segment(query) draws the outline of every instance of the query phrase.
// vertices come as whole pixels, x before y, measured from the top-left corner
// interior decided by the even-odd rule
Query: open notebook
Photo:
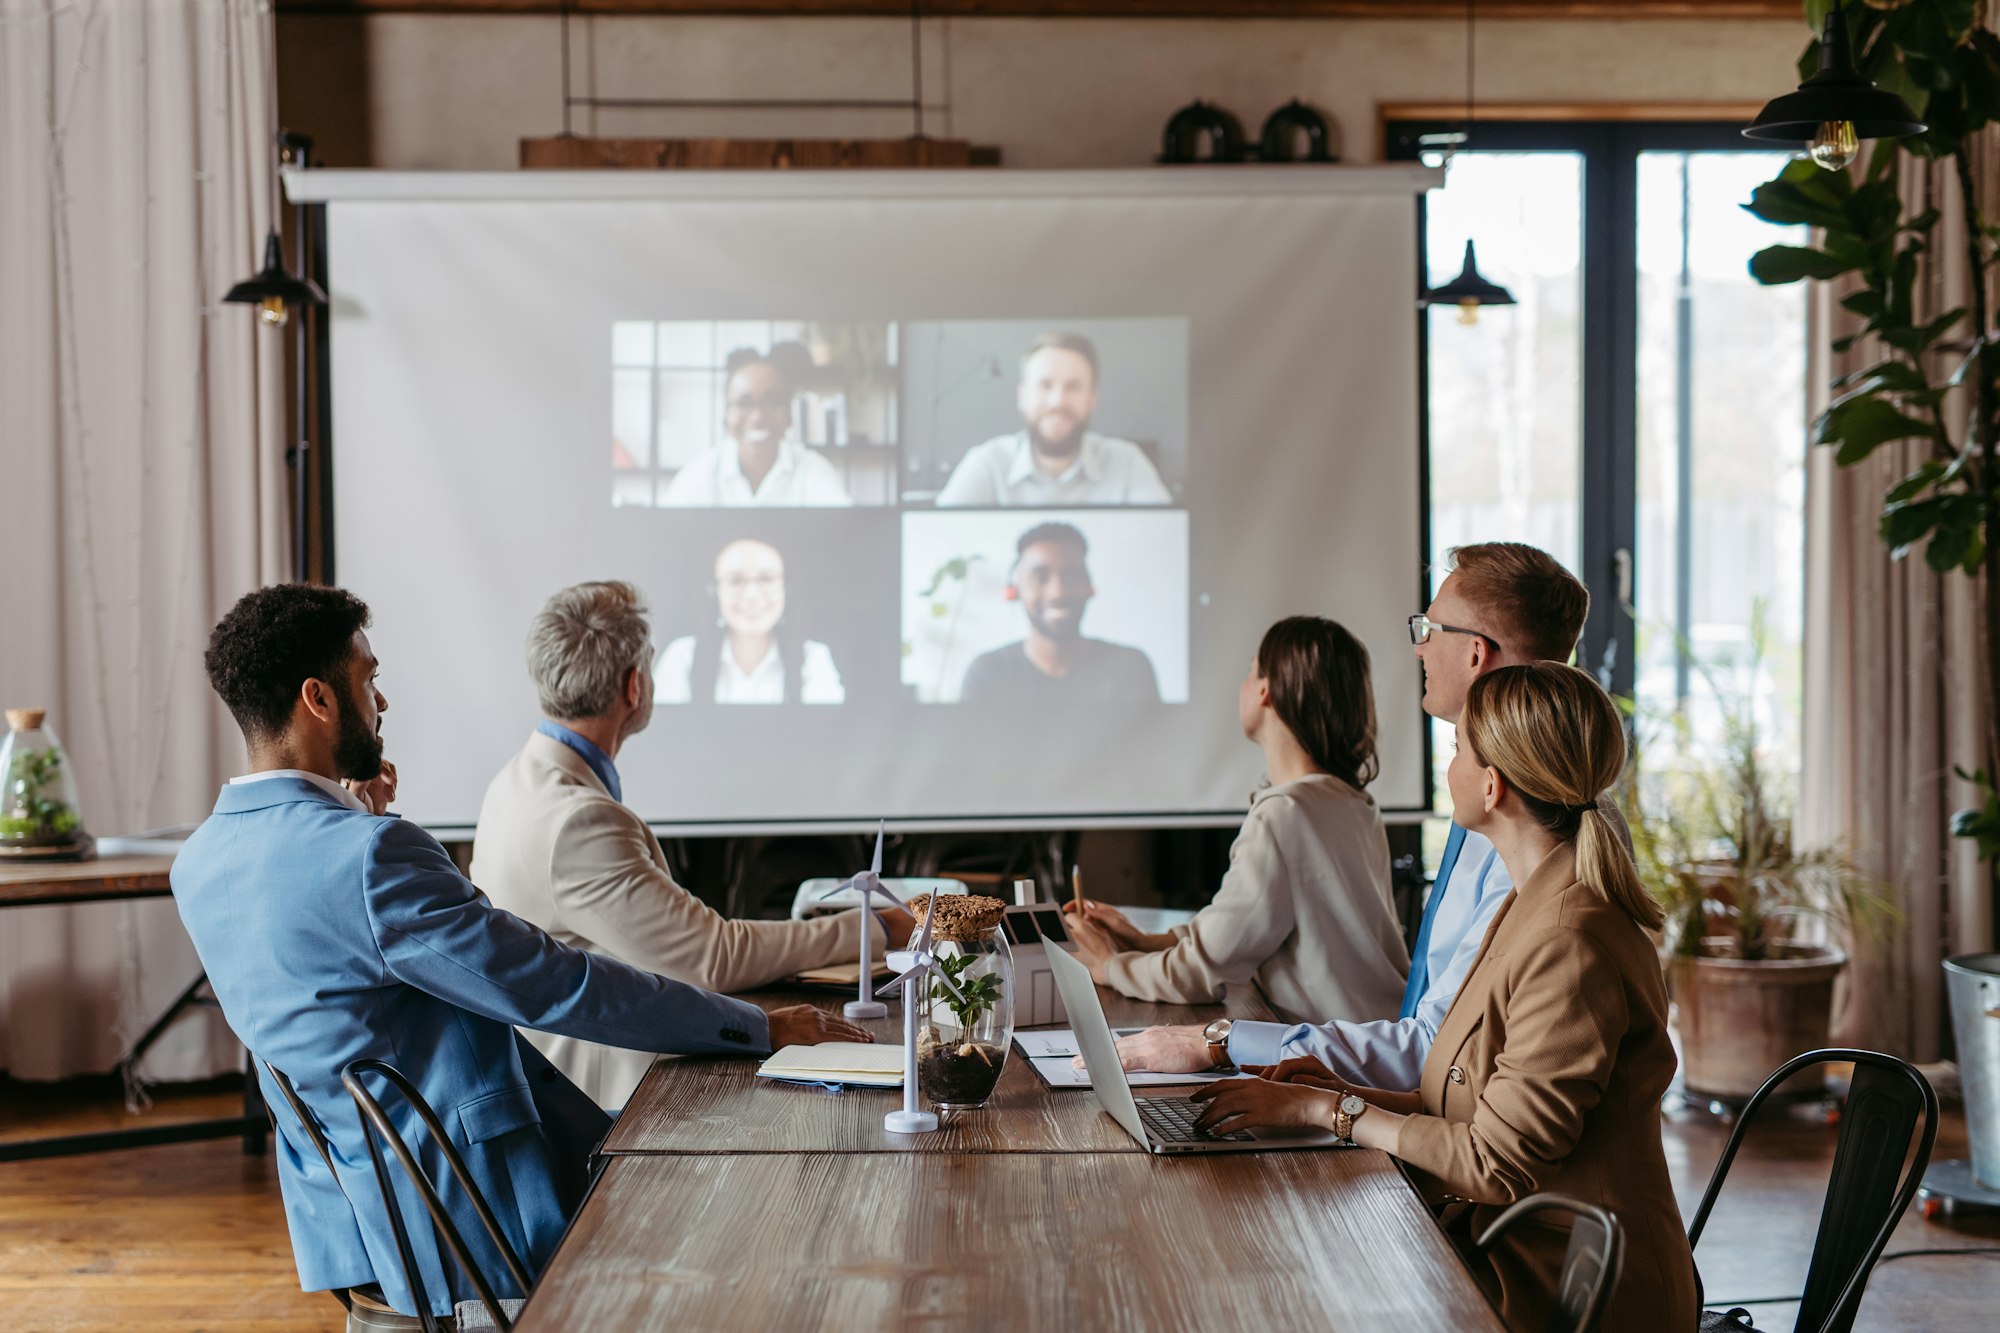
[[[788,1046],[770,1056],[757,1071],[758,1076],[792,1082],[898,1088],[903,1084],[903,1045],[835,1042],[810,1046],[800,1045]]]

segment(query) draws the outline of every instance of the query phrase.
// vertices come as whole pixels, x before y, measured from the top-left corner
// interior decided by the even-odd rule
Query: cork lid
[[[936,940],[963,944],[975,942],[990,934],[1000,921],[1006,906],[1002,900],[985,896],[961,894],[923,894],[911,898],[906,905],[916,919],[919,931],[934,908],[936,915],[931,937]]]
[[[38,729],[45,719],[47,710],[42,708],[9,708],[4,711],[10,728],[15,731],[28,731]]]

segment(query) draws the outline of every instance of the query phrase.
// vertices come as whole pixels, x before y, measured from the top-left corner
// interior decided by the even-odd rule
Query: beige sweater
[[[1176,943],[1160,952],[1125,952],[1112,957],[1106,970],[1109,984],[1131,998],[1184,1004],[1211,1003],[1222,999],[1224,986],[1254,985],[1262,1000],[1286,1023],[1393,1019],[1399,1011],[1409,960],[1391,898],[1390,865],[1385,829],[1373,799],[1334,776],[1312,775],[1259,791],[1231,851],[1229,868],[1213,901],[1175,931]]]
[[[810,968],[856,959],[859,932],[852,912],[806,921],[742,921],[721,915],[673,881],[658,843],[638,815],[613,798],[580,755],[538,731],[488,785],[475,836],[470,876],[496,905],[538,926],[565,944],[607,955],[630,965],[717,992],[750,989]],[[594,1099],[609,1109],[622,1108],[655,1056],[532,1031],[527,1038]],[[876,958],[884,946],[881,926],[871,924]]]

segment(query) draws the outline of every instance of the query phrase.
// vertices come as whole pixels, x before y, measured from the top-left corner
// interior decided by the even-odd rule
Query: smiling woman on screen
[[[791,367],[800,360],[809,368],[812,360],[802,347],[794,343],[777,345],[767,354],[743,348],[729,354],[725,364],[724,440],[704,450],[676,473],[661,501],[663,507],[842,507],[854,504],[835,467],[827,459],[791,438],[797,375]]]
[[[698,700],[734,704],[773,704],[795,701],[807,704],[843,704],[845,690],[829,649],[817,640],[795,638],[785,627],[787,602],[784,559],[776,548],[759,540],[741,539],[726,544],[717,556],[708,593],[712,624],[694,635],[676,638],[666,646],[655,674],[656,702],[687,703]]]

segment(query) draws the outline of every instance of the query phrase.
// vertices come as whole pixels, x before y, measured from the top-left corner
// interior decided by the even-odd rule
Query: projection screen
[[[1369,649],[1380,733],[1379,805],[1409,811],[1425,800],[1420,683],[1404,625],[1422,595],[1413,199],[1437,174],[1417,167],[1230,168],[1103,172],[291,173],[290,197],[327,204],[335,577],[371,605],[402,813],[436,828],[470,826],[489,782],[539,717],[523,645],[532,616],[553,591],[584,580],[630,580],[652,610],[654,717],[617,757],[626,801],[654,824],[681,830],[850,826],[884,816],[906,827],[1217,823],[1238,821],[1263,765],[1239,726],[1238,689],[1266,626],[1291,613],[1331,616]]]

